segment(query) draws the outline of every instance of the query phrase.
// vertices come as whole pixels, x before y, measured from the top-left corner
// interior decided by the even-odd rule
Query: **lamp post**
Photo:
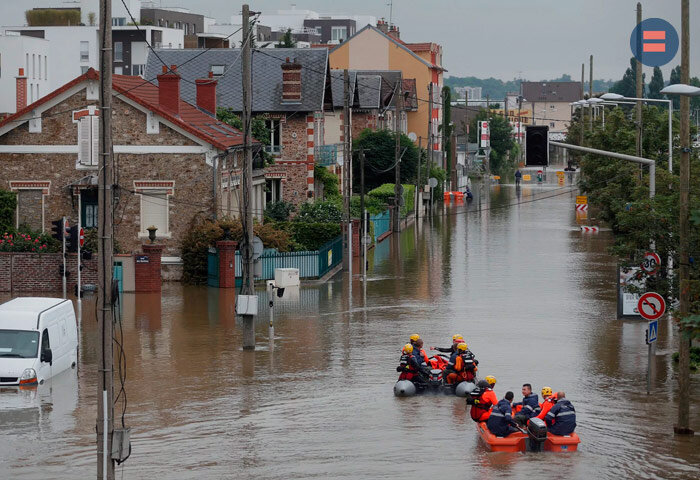
[[[629,101],[641,101],[653,103],[668,103],[668,138],[669,148],[668,169],[672,174],[673,152],[672,154],[673,142],[672,126],[673,114],[673,105],[672,100],[629,97],[618,94],[612,93],[607,93],[599,97],[603,100],[616,101],[620,100]],[[663,89],[660,93],[664,93]]]
[[[674,84],[665,88],[660,92],[669,95],[681,95],[681,100],[680,131],[681,155],[679,173],[680,178],[679,251],[680,260],[679,277],[680,304],[679,313],[681,321],[689,314],[690,308],[689,235],[689,200],[690,178],[690,141],[689,128],[690,124],[689,103],[689,96],[700,96],[700,88],[684,84]],[[690,387],[689,368],[690,340],[685,337],[685,329],[681,324],[680,328],[679,351],[679,393],[678,422],[673,429],[676,434],[693,434],[693,430],[689,426],[689,405]],[[683,0],[683,42],[681,68],[681,78],[687,81],[688,73],[688,3]]]

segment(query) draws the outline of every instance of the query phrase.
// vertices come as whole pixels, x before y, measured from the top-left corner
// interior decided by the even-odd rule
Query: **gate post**
[[[164,245],[156,244],[142,244],[143,254],[135,254],[135,292],[161,292],[162,283],[161,274],[161,258]]]
[[[216,241],[216,246],[219,256],[219,288],[235,288],[235,254],[238,242],[227,240]]]

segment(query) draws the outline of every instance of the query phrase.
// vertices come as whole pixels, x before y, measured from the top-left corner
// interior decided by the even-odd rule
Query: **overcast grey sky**
[[[433,41],[442,44],[444,51],[444,65],[449,71],[448,75],[463,76],[494,77],[506,80],[518,77],[534,80],[557,77],[564,73],[580,78],[581,63],[585,62],[587,79],[589,55],[594,54],[594,78],[620,79],[630,59],[629,37],[636,22],[636,0],[394,0],[394,22],[399,26],[402,39],[411,42]],[[308,9],[324,13],[366,14],[389,18],[389,0],[250,0],[251,10],[270,12],[279,9],[288,9],[295,3],[297,9]],[[227,0],[162,0],[162,6],[179,6],[225,21],[233,14],[239,14],[242,2]],[[55,6],[62,0],[0,0],[2,24],[20,24],[24,22],[23,10],[37,6]],[[680,0],[644,0],[643,4],[643,18],[659,17],[668,21],[680,32]],[[691,76],[700,74],[700,0],[691,2]],[[670,64],[662,68],[666,79],[671,68],[680,62],[680,51]],[[652,69],[645,67],[649,79]]]

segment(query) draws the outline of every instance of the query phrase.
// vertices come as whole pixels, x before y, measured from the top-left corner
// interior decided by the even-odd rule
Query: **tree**
[[[470,142],[475,143],[477,140],[478,129],[477,125],[479,121],[489,120],[489,125],[491,150],[490,159],[490,164],[491,172],[495,173],[500,171],[506,165],[506,161],[508,153],[513,147],[515,143],[512,137],[512,129],[507,119],[501,115],[493,115],[485,109],[481,109],[470,123]]]
[[[659,92],[664,88],[664,81],[662,72],[659,67],[654,67],[653,74],[649,84],[648,91],[649,89],[648,97],[652,99],[661,99],[663,95]]]
[[[673,69],[671,71],[669,78],[669,85],[672,85],[681,83],[681,69],[680,64]],[[680,109],[680,95],[672,95],[669,97],[673,102],[674,111]]]
[[[287,29],[287,30],[283,36],[275,46],[275,48],[296,48],[297,45],[293,37],[291,29]]]
[[[636,63],[637,61],[633,56],[630,60],[630,67],[626,69],[622,79],[618,81],[610,88],[609,92],[620,94],[626,97],[636,97]],[[644,88],[645,74],[642,75],[642,97],[644,94]]]
[[[388,130],[373,131],[366,128],[353,143],[353,149],[356,155],[363,149],[365,154],[365,187],[367,191],[371,190],[383,184],[396,182],[394,169],[395,161],[395,149],[396,133]],[[400,143],[402,153],[401,164],[401,183],[414,183],[416,178],[419,155],[418,149],[408,136],[401,134]],[[353,161],[353,190],[359,194],[360,180],[360,160],[356,157]]]

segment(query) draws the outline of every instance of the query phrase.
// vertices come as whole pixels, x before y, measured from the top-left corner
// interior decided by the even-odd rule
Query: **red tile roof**
[[[424,51],[431,51],[434,49],[432,48],[437,48],[437,45],[431,42],[426,42],[428,43],[404,43],[409,49],[415,52]]]
[[[218,120],[187,102],[180,100],[180,115],[176,116],[159,107],[159,93],[157,86],[137,76],[113,75],[113,91],[139,104],[186,131],[219,149],[223,150],[242,145],[243,137],[240,131]],[[99,80],[99,74],[92,68],[85,73],[43,97],[0,122],[0,128],[13,121],[19,120],[39,106],[67,91],[74,86],[88,80]]]
[[[113,75],[113,89],[117,92],[134,101],[194,135],[206,141],[212,145],[222,150],[242,145],[243,139],[242,132],[218,120],[189,103],[180,99],[179,116],[175,116],[159,106],[159,91],[157,86],[137,76]]]

